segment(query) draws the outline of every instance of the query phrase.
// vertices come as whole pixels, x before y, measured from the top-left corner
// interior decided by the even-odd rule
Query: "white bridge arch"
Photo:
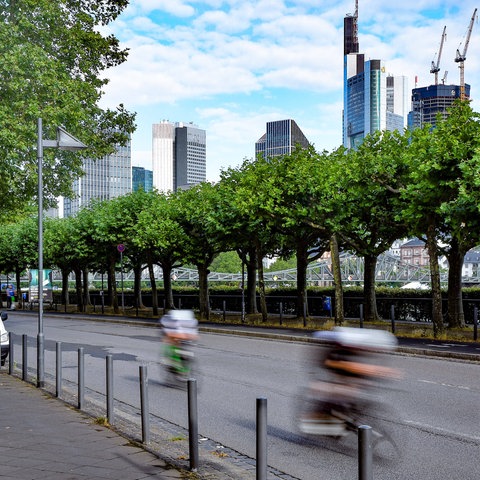
[[[430,272],[428,267],[402,263],[398,257],[386,253],[379,256],[377,261],[375,278],[377,283],[401,286],[413,282],[418,282],[428,285],[430,281]],[[344,284],[357,285],[363,284],[364,274],[364,258],[347,253],[342,253],[340,260],[342,276]],[[307,285],[329,286],[333,285],[333,278],[330,260],[325,260],[312,262],[307,269]],[[297,284],[297,270],[291,269],[264,273],[265,281],[270,285],[275,285]],[[172,277],[175,282],[198,282],[198,273],[196,269],[176,268],[172,272]],[[211,272],[208,277],[209,282],[233,283],[242,281],[242,272],[230,273]],[[163,281],[163,272],[159,266],[154,266],[155,280]],[[463,282],[468,283],[480,284],[480,277],[464,277]],[[133,281],[133,271],[123,273],[123,280],[128,281]],[[448,271],[442,271],[441,276],[441,284],[447,284]],[[146,268],[142,273],[142,281],[149,281],[148,271]],[[95,273],[91,279],[97,281],[101,281],[101,274]],[[117,280],[120,280],[120,273],[117,273]]]

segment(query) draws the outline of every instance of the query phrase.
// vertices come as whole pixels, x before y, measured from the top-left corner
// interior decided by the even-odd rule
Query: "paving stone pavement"
[[[146,445],[141,444],[141,426],[139,422],[139,413],[133,407],[117,405],[115,416],[115,425],[110,428],[97,424],[94,419],[104,416],[104,399],[96,402],[90,395],[81,412],[75,406],[74,395],[69,395],[65,390],[62,399],[55,398],[48,383],[44,389],[39,389],[17,377],[0,372],[0,479],[32,479],[66,480],[87,479],[91,480],[112,479],[132,480],[149,478],[168,479],[227,480],[254,480],[256,476],[256,461],[208,438],[199,437],[199,449],[200,455],[198,472],[189,471],[188,446],[188,430],[154,416],[150,421],[150,442]],[[268,479],[299,480],[294,477],[268,467]]]
[[[110,429],[95,423],[94,419],[31,385],[3,372],[0,376],[0,477],[5,480],[12,479],[32,480],[36,479],[63,480],[87,479],[91,480],[110,479],[135,480],[154,478],[164,480],[187,478],[188,472],[181,472],[153,454],[134,444]]]

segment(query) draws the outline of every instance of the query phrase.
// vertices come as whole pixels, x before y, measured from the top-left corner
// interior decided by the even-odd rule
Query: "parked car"
[[[0,316],[0,333],[1,355],[1,366],[5,365],[6,359],[9,354],[10,349],[9,340],[9,336],[7,331],[5,328],[4,323],[8,318],[8,314],[3,311]]]

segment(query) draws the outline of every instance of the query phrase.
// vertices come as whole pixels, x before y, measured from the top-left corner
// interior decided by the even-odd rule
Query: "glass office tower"
[[[157,190],[165,192],[188,188],[196,184],[206,181],[206,131],[191,123],[184,124],[180,122],[174,123],[167,121],[163,121],[158,124],[154,124],[152,128],[152,154],[153,176],[153,185]]]
[[[88,206],[93,199],[102,200],[108,200],[132,192],[131,146],[131,142],[129,141],[125,146],[117,146],[116,151],[112,154],[96,160],[90,159],[85,159],[83,165],[84,176],[74,180],[72,187],[74,194],[74,198],[70,199],[64,198],[64,217],[74,215],[83,207]]]
[[[304,148],[309,147],[309,142],[294,120],[288,119],[279,121],[267,122],[266,127],[266,132],[255,144],[255,158],[260,154],[269,157],[284,155],[289,154],[294,150],[297,145]]]

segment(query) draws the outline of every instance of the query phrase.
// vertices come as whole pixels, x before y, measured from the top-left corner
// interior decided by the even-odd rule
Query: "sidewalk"
[[[112,479],[133,480],[151,478],[166,480],[186,478],[187,472],[182,472],[172,467],[154,455],[135,445],[108,428],[95,424],[94,419],[39,390],[32,385],[2,372],[0,376],[0,478],[5,479],[32,479],[66,480],[87,479],[91,480]]]

